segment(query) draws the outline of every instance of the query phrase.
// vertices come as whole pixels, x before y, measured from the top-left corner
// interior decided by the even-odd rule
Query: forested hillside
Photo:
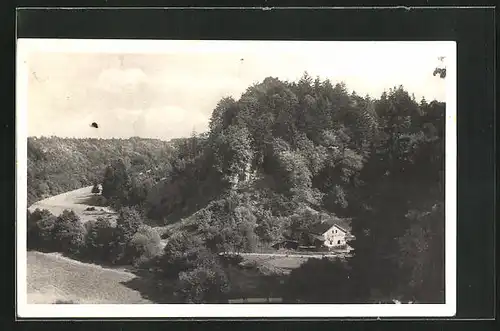
[[[128,164],[133,172],[144,172],[151,170],[152,177],[158,180],[164,176],[165,167],[170,159],[174,150],[169,143],[159,140],[137,138],[123,139],[77,139],[53,137],[43,137],[39,138],[29,137],[28,142],[27,169],[28,205],[47,197],[94,184],[100,182],[105,169],[113,159],[119,159]]]
[[[375,289],[381,293],[421,291],[423,287],[432,293],[427,298],[442,298],[442,282],[444,217],[443,212],[444,123],[445,105],[439,102],[416,101],[403,87],[393,88],[378,99],[348,93],[346,85],[311,79],[306,74],[299,82],[284,82],[271,77],[251,87],[237,100],[226,98],[213,110],[208,137],[200,145],[192,146],[191,151],[176,168],[169,180],[159,185],[150,198],[150,215],[174,222],[185,216],[186,231],[199,234],[212,250],[234,249],[251,250],[258,244],[270,243],[284,237],[293,237],[295,229],[307,228],[323,217],[337,216],[352,219],[354,256],[350,262],[358,298],[362,300]]]

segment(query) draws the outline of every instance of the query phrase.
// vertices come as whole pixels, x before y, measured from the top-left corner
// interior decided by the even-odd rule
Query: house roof
[[[349,220],[345,219],[341,219],[336,217],[332,217],[317,224],[313,226],[309,231],[313,234],[318,234],[322,235],[334,226],[335,226],[343,231],[347,233],[351,233],[351,228]]]

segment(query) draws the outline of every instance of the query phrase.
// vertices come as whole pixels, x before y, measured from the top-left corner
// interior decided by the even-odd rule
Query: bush
[[[228,293],[230,290],[229,282],[226,274],[223,269],[219,266],[215,260],[209,259],[192,270],[180,273],[179,278],[175,286],[174,295],[183,302],[188,303],[219,303],[226,302]]]
[[[119,230],[124,237],[128,240],[134,235],[143,224],[143,219],[140,213],[136,210],[132,208],[128,207],[124,207],[120,209],[119,214],[117,221],[117,230]]]
[[[27,241],[28,249],[38,249],[48,251],[53,251],[57,249],[54,244],[53,235],[54,230],[57,220],[57,218],[47,210],[36,209],[32,214],[28,212],[27,227]]]
[[[135,210],[129,207],[125,207],[120,210],[115,228],[108,219],[99,218],[95,221],[87,222],[85,226],[87,230],[85,238],[85,258],[98,262],[106,262],[116,264],[132,264],[139,266],[156,257],[161,254],[161,239],[157,231],[149,226],[143,224],[142,216]]]
[[[112,249],[114,242],[114,228],[108,219],[99,218],[95,221],[90,221],[86,223],[87,231],[85,239],[85,258],[92,260],[90,261],[108,262],[112,262],[114,258],[112,255]]]
[[[146,225],[142,225],[138,230],[133,236],[129,244],[130,246],[130,258],[135,265],[141,265],[147,262],[161,254],[162,250],[161,245],[161,239],[159,235],[156,230]]]
[[[143,224],[143,218],[134,208],[125,207],[120,209],[114,234],[113,242],[114,242],[112,255],[116,257],[113,263],[129,264],[133,262],[133,258],[135,253],[130,244],[130,242],[135,234]]]
[[[196,263],[202,255],[208,255],[208,249],[203,245],[203,241],[199,237],[179,232],[169,237],[169,238],[164,248],[163,253],[160,259],[160,267],[165,278],[172,279],[177,279],[180,272],[189,270],[195,267]]]
[[[158,284],[159,288],[172,291],[178,302],[193,303],[218,302],[225,302],[227,293],[229,292],[229,282],[225,271],[218,256],[209,251],[205,246],[202,238],[192,234],[188,234],[184,232],[178,232],[169,237],[162,255],[152,260],[161,273],[161,278],[168,280],[165,284]]]
[[[56,223],[53,229],[53,238],[55,246],[59,252],[74,254],[79,253],[84,246],[85,235],[86,231],[78,216],[73,212],[75,211],[64,210],[62,214],[57,218]]]

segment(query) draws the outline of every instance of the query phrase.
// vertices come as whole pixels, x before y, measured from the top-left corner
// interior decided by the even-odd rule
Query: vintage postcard
[[[418,317],[454,316],[456,301],[456,42],[219,41],[19,39],[17,46],[17,107],[16,111],[17,185],[17,307],[19,317]]]

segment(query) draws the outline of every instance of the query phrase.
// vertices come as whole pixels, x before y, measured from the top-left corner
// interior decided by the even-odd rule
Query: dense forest
[[[230,267],[216,253],[231,251],[252,251],[286,238],[297,238],[299,229],[311,227],[325,218],[334,217],[349,220],[354,238],[350,243],[354,252],[347,262],[312,259],[292,272],[283,286],[288,300],[307,302],[373,302],[380,298],[396,298],[421,302],[444,302],[444,137],[445,103],[435,101],[417,100],[401,86],[391,89],[376,99],[349,92],[344,84],[312,78],[306,73],[298,82],[289,82],[270,77],[248,88],[238,100],[223,98],[213,110],[208,133],[169,143],[134,139],[106,141],[88,140],[38,139],[29,141],[28,187],[34,190],[32,200],[97,182],[102,183],[102,194],[115,208],[135,213],[133,219],[148,218],[169,226],[164,236],[168,240],[162,253],[142,261],[149,268],[154,265],[161,280],[157,288],[172,292],[180,302],[218,302],[232,290]],[[137,225],[126,231],[131,239],[141,226]],[[122,223],[129,217],[121,215]],[[319,276],[311,282],[311,275]]]

